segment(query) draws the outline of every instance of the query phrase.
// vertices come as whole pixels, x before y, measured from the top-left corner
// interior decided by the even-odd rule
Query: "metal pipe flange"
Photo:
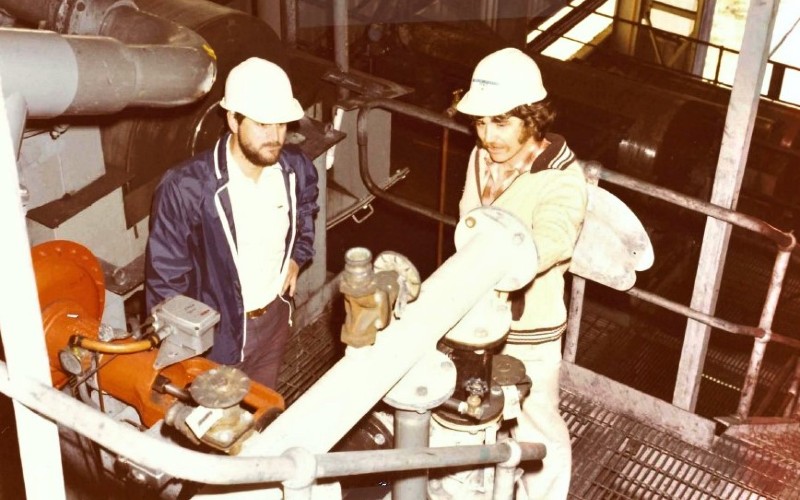
[[[510,267],[509,273],[498,282],[496,289],[502,291],[510,291],[517,290],[533,280],[538,270],[538,253],[530,229],[518,217],[506,210],[490,206],[475,208],[459,221],[455,231],[455,244],[457,249],[464,247],[478,234],[491,233],[498,245],[506,245],[512,249],[513,260],[517,264]]]

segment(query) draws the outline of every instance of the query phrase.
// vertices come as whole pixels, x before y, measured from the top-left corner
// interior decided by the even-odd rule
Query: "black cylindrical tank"
[[[224,84],[228,73],[235,65],[251,56],[263,57],[287,69],[286,50],[277,35],[266,22],[240,11],[202,0],[137,0],[137,5],[143,10],[186,26],[204,38],[217,56],[217,78],[210,92],[197,102],[179,108],[161,109],[130,109],[107,119],[108,123],[101,129],[103,151],[108,171],[124,175],[127,180],[124,191],[125,212],[128,225],[133,225],[149,214],[152,194],[163,172],[175,164],[212,145],[225,127],[224,116],[217,104],[224,92]]]

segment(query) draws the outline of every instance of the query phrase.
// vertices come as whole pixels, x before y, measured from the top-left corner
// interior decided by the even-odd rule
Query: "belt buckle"
[[[255,319],[261,316],[267,311],[268,307],[269,304],[266,305],[260,308],[250,311],[246,312],[246,315],[247,319]]]

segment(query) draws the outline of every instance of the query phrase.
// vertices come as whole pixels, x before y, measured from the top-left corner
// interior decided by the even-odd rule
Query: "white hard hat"
[[[503,114],[518,106],[534,103],[542,100],[548,95],[542,81],[540,70],[532,58],[516,48],[504,48],[485,57],[478,63],[473,73],[470,89],[457,104],[456,109],[465,114],[477,116],[495,116]]]
[[[260,58],[252,57],[237,65],[229,72],[225,86],[225,94],[220,103],[221,107],[229,111],[240,113],[249,118],[260,123],[285,123],[298,120],[303,117],[304,112],[299,102],[294,98],[289,78],[282,68],[271,62]]]

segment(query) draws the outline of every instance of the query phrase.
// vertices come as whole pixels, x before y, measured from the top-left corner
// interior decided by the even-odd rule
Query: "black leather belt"
[[[266,313],[271,303],[260,308],[246,312],[246,315],[247,319],[255,319],[261,316]]]

